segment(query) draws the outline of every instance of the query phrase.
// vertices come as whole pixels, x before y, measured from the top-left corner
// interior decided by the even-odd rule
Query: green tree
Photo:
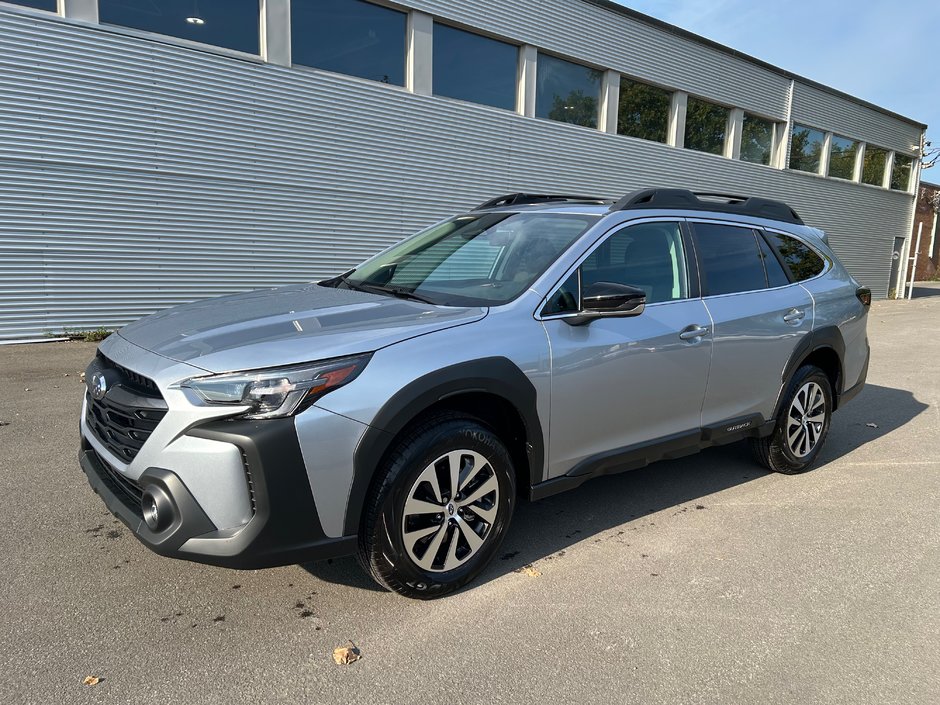
[[[565,97],[554,95],[552,107],[548,114],[548,118],[552,120],[562,122],[596,128],[598,119],[598,100],[596,96],[585,95],[583,91],[579,89],[571,92]]]
[[[618,134],[626,135],[648,140],[665,143],[667,139],[667,132],[671,94],[661,88],[621,78],[618,112]]]
[[[728,125],[729,110],[725,107],[694,98],[689,97],[687,104],[685,139],[685,148],[716,154],[722,154]]]
[[[742,130],[741,160],[768,165],[771,163],[774,127],[772,122],[745,114],[743,123]]]

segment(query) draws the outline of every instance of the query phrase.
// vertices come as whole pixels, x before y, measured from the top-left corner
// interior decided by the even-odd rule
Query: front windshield
[[[441,305],[489,306],[507,303],[529,288],[553,261],[601,217],[589,214],[517,213],[495,212],[460,216],[441,223],[408,239],[364,264],[341,281],[340,285],[372,291],[414,296]]]

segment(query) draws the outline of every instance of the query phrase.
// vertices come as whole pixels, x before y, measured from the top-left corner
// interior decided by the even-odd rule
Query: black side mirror
[[[644,311],[646,303],[646,292],[638,287],[610,282],[598,282],[584,287],[582,294],[581,309],[579,315],[563,319],[570,324],[577,326],[586,324],[597,318],[638,316]]]

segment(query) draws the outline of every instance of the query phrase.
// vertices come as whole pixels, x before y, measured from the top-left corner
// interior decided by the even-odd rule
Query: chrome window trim
[[[608,239],[621,230],[637,225],[653,222],[673,222],[681,225],[688,218],[672,216],[652,216],[643,218],[638,218],[615,224],[603,233],[588,247],[549,289],[549,293],[543,296],[533,312],[533,319],[541,321],[550,320],[580,315],[580,311],[576,312],[542,315],[542,311],[547,302],[567,280],[574,271],[578,271],[585,260]],[[691,281],[689,273],[688,260],[688,254],[683,242],[683,261],[687,282]],[[690,300],[690,296],[684,298],[668,301],[651,303],[646,305],[647,307],[680,302]],[[579,294],[581,288],[580,275],[579,273]]]

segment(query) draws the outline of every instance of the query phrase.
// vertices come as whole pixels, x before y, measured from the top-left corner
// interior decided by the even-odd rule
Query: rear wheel
[[[429,599],[446,595],[470,581],[486,566],[498,549],[509,525],[515,502],[515,475],[508,452],[498,436],[478,419],[449,413],[433,417],[418,426],[399,443],[380,472],[383,479],[373,490],[369,498],[360,538],[359,559],[365,569],[384,587],[409,597]]]
[[[791,381],[777,417],[777,422],[773,433],[766,438],[752,439],[751,446],[756,459],[770,470],[786,474],[796,474],[808,470],[818,455],[828,434],[833,406],[833,395],[828,376],[818,367],[807,365],[798,369]]]

